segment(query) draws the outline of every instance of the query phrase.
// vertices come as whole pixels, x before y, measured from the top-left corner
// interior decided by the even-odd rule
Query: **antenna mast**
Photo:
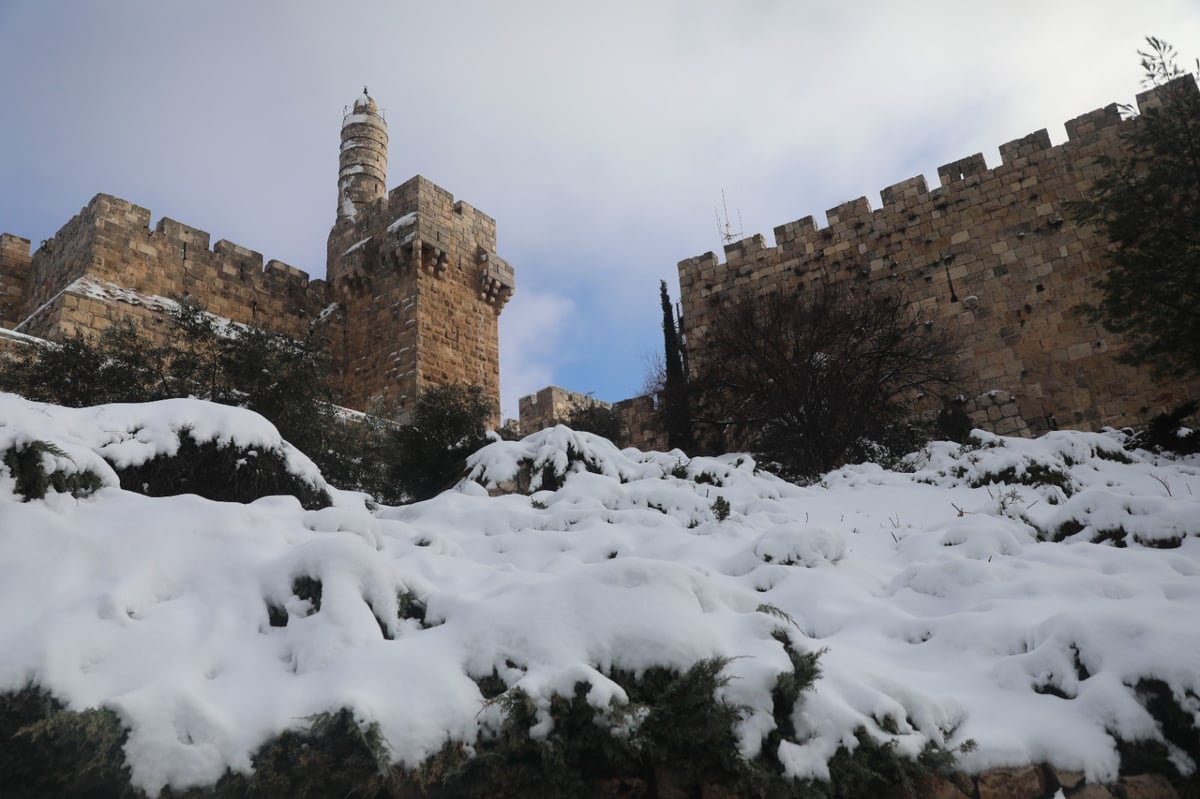
[[[732,226],[728,212],[724,189],[721,190],[722,202],[722,209],[724,212],[724,222],[719,212],[714,207],[714,213],[717,219],[717,224],[718,234],[725,245],[741,238],[743,234],[740,210],[738,212],[738,217],[739,223],[736,231]]]

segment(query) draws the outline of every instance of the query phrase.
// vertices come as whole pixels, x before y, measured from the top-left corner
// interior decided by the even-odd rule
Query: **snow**
[[[417,216],[417,212],[409,212],[396,219],[389,224],[387,228],[387,232],[391,233],[396,231],[403,227],[410,226],[416,222]]]
[[[369,113],[353,113],[344,116],[342,126],[345,127],[352,124],[369,123],[382,124],[381,118],[375,114]]]
[[[369,508],[360,495],[333,491],[334,507],[308,512],[286,496],[240,505],[184,496],[151,499],[121,490],[111,478],[90,498],[21,502],[0,466],[0,692],[38,683],[74,708],[109,706],[132,728],[125,749],[135,785],[151,792],[214,782],[226,768],[247,772],[254,749],[315,713],[350,707],[361,722],[377,721],[395,762],[413,767],[451,740],[471,742],[498,722],[499,705],[486,704],[474,680],[493,674],[527,692],[541,712],[530,735],[550,732],[549,699],[585,680],[600,715],[624,692],[605,675],[614,669],[687,668],[702,658],[729,657],[722,697],[747,708],[736,734],[744,755],[758,754],[773,725],[771,688],[791,663],[775,635],[781,630],[799,651],[821,651],[822,675],[794,708],[795,735],[777,753],[791,775],[827,777],[829,758],[861,728],[913,755],[931,740],[952,748],[971,738],[979,747],[960,759],[968,771],[1046,761],[1100,782],[1115,778],[1118,762],[1113,736],[1162,739],[1131,687],[1142,677],[1162,679],[1193,714],[1200,680],[1200,461],[1123,452],[1114,436],[1061,432],[1030,441],[978,434],[978,445],[933,444],[899,473],[866,463],[833,471],[818,485],[799,487],[760,472],[745,454],[711,458],[617,449],[603,439],[557,426],[514,442],[495,441],[471,457],[469,478],[434,500],[400,508]],[[189,400],[68,410],[0,395],[0,448],[39,438],[56,444],[67,462],[108,475],[101,457],[133,460],[169,450],[183,425],[199,436],[286,449],[271,426],[254,414]],[[1050,487],[991,480],[1008,468],[1026,478],[1059,469],[1067,479]],[[301,575],[321,580],[320,611],[291,592]],[[414,596],[426,605],[425,624],[399,616],[400,595]],[[1088,533],[1116,523],[1128,530],[1122,548]],[[1059,543],[1047,534],[1067,517],[1083,526]],[[288,609],[287,626],[271,627],[267,605]],[[291,450],[295,470],[319,480],[307,459]],[[718,496],[730,504],[723,522],[713,510]]]

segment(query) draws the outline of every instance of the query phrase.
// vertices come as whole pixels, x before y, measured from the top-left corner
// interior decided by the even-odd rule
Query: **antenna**
[[[722,202],[722,208],[724,212],[724,219],[723,223],[720,215],[714,207],[714,213],[717,219],[717,224],[718,234],[721,238],[724,244],[729,244],[743,236],[741,215],[739,209],[738,216],[739,223],[736,231],[732,226],[728,212],[724,189],[721,190]]]

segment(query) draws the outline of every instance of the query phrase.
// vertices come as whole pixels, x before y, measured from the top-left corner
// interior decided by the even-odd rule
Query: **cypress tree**
[[[689,449],[691,445],[691,427],[687,378],[683,365],[683,352],[667,287],[664,279],[660,284],[660,296],[663,315],[665,382],[663,393],[663,416],[668,437],[668,446],[672,448]]]

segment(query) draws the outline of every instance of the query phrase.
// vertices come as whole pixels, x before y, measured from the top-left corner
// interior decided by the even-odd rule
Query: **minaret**
[[[386,123],[378,111],[377,105],[364,88],[363,94],[355,100],[351,112],[344,116],[341,131],[338,190],[338,220],[355,217],[359,208],[386,196],[386,179],[388,135]]]

